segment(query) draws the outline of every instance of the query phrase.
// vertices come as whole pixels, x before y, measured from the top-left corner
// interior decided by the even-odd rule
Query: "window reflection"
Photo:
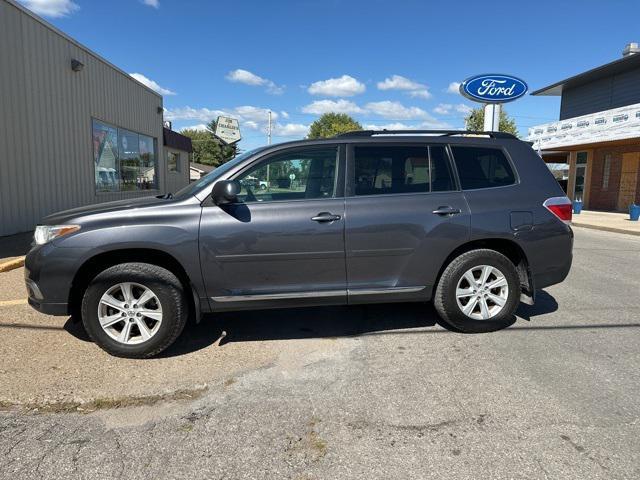
[[[152,189],[156,189],[156,172],[157,166],[156,143],[155,138],[136,133],[125,129],[120,129],[100,121],[93,120],[93,139],[96,191],[130,191]]]

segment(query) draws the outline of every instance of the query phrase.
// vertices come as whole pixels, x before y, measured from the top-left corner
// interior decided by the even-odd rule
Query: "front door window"
[[[304,200],[331,198],[335,197],[337,174],[337,147],[308,148],[298,149],[276,155],[242,173],[236,178],[240,183],[242,188],[238,199],[245,203],[254,202]]]

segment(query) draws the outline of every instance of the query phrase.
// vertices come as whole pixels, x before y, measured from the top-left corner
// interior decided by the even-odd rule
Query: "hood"
[[[74,220],[89,216],[120,211],[125,211],[169,203],[171,201],[164,198],[159,198],[154,196],[121,200],[90,205],[62,211],[44,217],[40,223],[46,225],[58,225],[72,222]]]

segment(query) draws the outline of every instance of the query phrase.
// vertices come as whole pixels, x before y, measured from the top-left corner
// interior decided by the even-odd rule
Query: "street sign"
[[[460,86],[459,90],[462,95],[471,100],[482,103],[506,103],[517,99],[525,95],[528,90],[527,84],[522,80],[514,76],[501,74],[485,74],[471,77],[465,80]]]
[[[216,123],[216,127],[214,135],[228,145],[233,144],[241,140],[240,130],[238,120],[231,117],[222,116],[218,116]]]

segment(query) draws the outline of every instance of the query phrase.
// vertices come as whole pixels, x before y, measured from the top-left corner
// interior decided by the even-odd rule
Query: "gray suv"
[[[34,246],[27,256],[25,273],[30,305],[43,313],[80,317],[89,336],[106,351],[117,356],[140,358],[156,355],[177,340],[190,316],[199,321],[203,313],[234,310],[329,305],[432,301],[445,324],[460,332],[486,332],[510,325],[519,302],[533,303],[536,290],[563,281],[572,263],[571,203],[532,146],[506,133],[439,131],[359,131],[328,139],[290,142],[246,152],[173,195],[120,201],[69,210],[46,217],[36,230]]]

